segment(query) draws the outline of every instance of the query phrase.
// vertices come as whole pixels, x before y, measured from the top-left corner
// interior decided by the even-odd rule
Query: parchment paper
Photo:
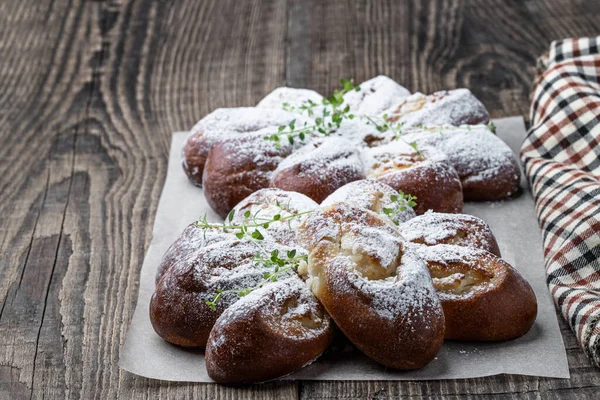
[[[471,378],[505,373],[563,378],[570,377],[565,349],[556,317],[555,309],[546,286],[541,237],[534,210],[534,202],[524,178],[521,185],[524,190],[517,198],[497,203],[465,203],[465,212],[482,218],[488,222],[496,236],[504,259],[520,271],[532,286],[536,294],[539,308],[537,319],[531,331],[523,337],[512,341],[495,343],[446,342],[437,357],[423,369],[406,372],[389,370],[366,357],[343,338],[338,339],[330,350],[310,366],[284,379],[321,380],[413,380]],[[153,231],[153,238],[142,266],[138,301],[121,354],[120,366],[127,371],[150,378],[177,381],[212,382],[206,372],[203,352],[186,350],[168,344],[155,334],[149,320],[148,311],[149,300],[153,292],[155,271],[164,252],[186,226],[207,211],[211,221],[219,220],[207,204],[201,190],[189,183],[181,168],[181,149],[186,133],[175,133],[173,137],[166,182],[160,199]],[[525,128],[521,116],[494,120],[498,134],[517,153],[525,134]]]

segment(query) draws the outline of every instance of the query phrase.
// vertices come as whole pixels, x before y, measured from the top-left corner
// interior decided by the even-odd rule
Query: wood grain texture
[[[528,113],[528,98],[536,58],[556,38],[600,33],[600,3],[587,0],[418,0],[410,1],[222,0],[162,2],[145,0],[98,1],[68,0],[0,0],[0,214],[3,220],[0,229],[0,399],[130,399],[253,398],[257,399],[410,398],[541,398],[574,399],[594,398],[600,389],[600,372],[591,366],[566,325],[560,321],[573,377],[565,380],[517,376],[501,376],[477,379],[417,382],[296,382],[237,387],[152,381],[119,370],[116,363],[136,301],[140,267],[151,238],[152,224],[165,175],[171,132],[186,129],[216,107],[252,105],[274,88],[283,85],[308,87],[326,94],[336,87],[339,77],[352,77],[358,82],[378,74],[387,74],[413,91],[428,91],[465,86],[471,88],[495,117]]]

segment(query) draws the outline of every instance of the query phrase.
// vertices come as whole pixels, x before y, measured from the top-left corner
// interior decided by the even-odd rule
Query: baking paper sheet
[[[389,370],[366,357],[343,338],[339,338],[331,349],[312,365],[284,379],[305,380],[413,380],[471,378],[505,373],[563,378],[569,378],[567,358],[553,303],[546,287],[541,236],[535,215],[533,199],[524,178],[521,185],[524,190],[517,198],[502,202],[465,204],[464,212],[480,217],[489,223],[498,241],[504,259],[520,271],[533,287],[538,301],[538,317],[531,331],[523,337],[512,341],[495,343],[445,342],[437,357],[423,369],[405,372]],[[186,226],[207,212],[209,221],[218,221],[217,217],[207,204],[201,190],[189,183],[181,167],[181,150],[186,133],[173,134],[167,177],[159,203],[153,231],[153,238],[141,269],[139,297],[119,362],[121,368],[144,377],[176,381],[211,382],[206,371],[203,352],[186,350],[169,344],[156,335],[150,323],[148,312],[149,300],[153,292],[155,272],[164,252]],[[497,133],[517,153],[526,131],[521,116],[494,120],[497,127]]]

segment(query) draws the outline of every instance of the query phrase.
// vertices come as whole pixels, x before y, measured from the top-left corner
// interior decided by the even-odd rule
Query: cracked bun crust
[[[444,154],[447,162],[454,167],[460,178],[464,197],[466,201],[490,201],[506,199],[519,191],[520,179],[520,168],[517,160],[512,150],[485,125],[454,127],[448,126],[433,128],[422,128],[410,130],[404,137],[407,142],[416,142],[420,149],[433,149]]]
[[[393,225],[373,212],[345,203],[336,203],[310,215],[301,226],[298,232],[300,242],[309,250],[308,281],[309,286],[342,331],[359,349],[376,361],[390,368],[405,369],[421,368],[434,358],[442,344],[444,335],[444,315],[424,262],[408,248]]]
[[[403,127],[413,127],[423,125],[442,125],[447,124],[457,126],[467,124],[467,125],[486,124],[490,121],[490,116],[482,103],[467,89],[457,89],[446,91],[439,91],[429,95],[425,95],[421,93],[415,93],[404,99],[398,104],[390,108],[387,113],[389,122],[401,122]]]
[[[271,283],[245,296],[230,307],[218,318],[209,336],[206,352],[206,363],[209,376],[218,383],[241,383],[262,382],[290,374],[311,363],[322,354],[332,341],[333,333],[330,318],[303,281],[296,276],[288,279]]]
[[[521,275],[505,261],[486,251],[471,248],[440,244],[435,246],[414,246],[420,257],[426,261],[437,292],[441,300],[446,320],[446,338],[459,340],[496,341],[513,339],[521,336],[528,332],[536,319],[537,311],[536,297],[531,287]]]
[[[417,197],[414,209],[418,216],[429,210],[438,212],[455,213],[462,213],[463,203],[462,189],[459,177],[454,168],[444,161],[435,161],[426,153],[417,151],[405,143],[397,141],[368,150],[369,167],[367,177],[384,183],[396,190],[401,190]]]

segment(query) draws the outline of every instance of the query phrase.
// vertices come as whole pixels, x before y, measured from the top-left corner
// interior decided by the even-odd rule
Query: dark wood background
[[[481,398],[599,398],[600,370],[593,368],[561,320],[572,376],[569,380],[516,376],[499,376],[480,379],[419,382],[309,382],[277,383],[237,388],[206,384],[172,383],[148,380],[119,370],[117,360],[137,298],[139,269],[150,241],[155,210],[165,176],[171,132],[186,129],[214,108],[252,105],[271,90],[282,85],[306,87],[328,94],[342,76],[359,82],[379,74],[387,74],[413,91],[429,92],[443,88],[469,87],[486,105],[494,117],[528,113],[528,95],[537,57],[554,38],[600,34],[600,2],[596,0],[422,0],[406,1],[182,0],[164,1],[0,0],[0,399],[129,399],[236,398],[275,399],[464,397]]]

